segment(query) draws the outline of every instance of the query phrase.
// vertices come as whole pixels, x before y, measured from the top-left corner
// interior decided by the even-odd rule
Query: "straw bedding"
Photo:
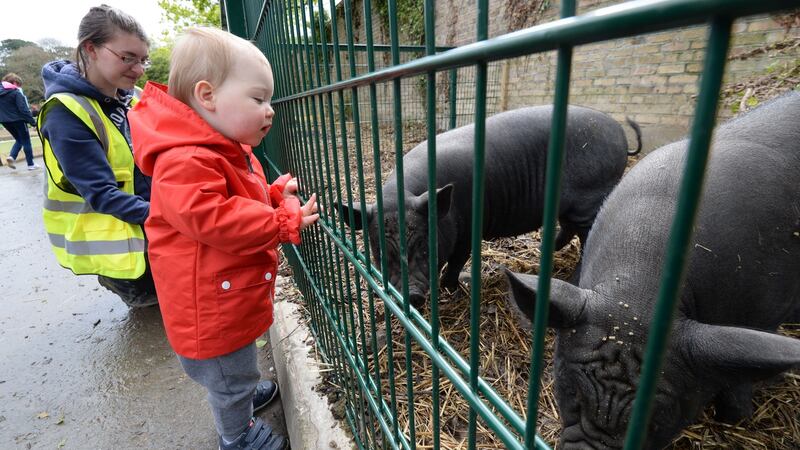
[[[462,292],[441,293],[439,302],[441,334],[468,362],[470,338],[479,337],[480,374],[517,413],[524,418],[531,354],[531,331],[519,326],[515,316],[508,308],[505,281],[499,267],[504,266],[518,272],[538,273],[540,236],[537,232],[522,236],[483,243],[481,273],[480,336],[470,336],[469,291],[462,285]],[[753,401],[755,410],[753,417],[734,426],[718,423],[713,420],[713,410],[709,408],[697,423],[684,430],[670,447],[676,449],[721,448],[738,449],[800,449],[800,370],[785,374],[758,389]],[[433,438],[432,379],[431,360],[417,343],[411,345],[414,400],[414,427],[418,449],[432,448]],[[440,377],[441,448],[449,449],[466,448],[468,405],[449,380]],[[553,392],[552,359],[553,333],[549,332],[546,342],[545,367],[541,382],[542,389],[539,401],[538,433],[548,443],[556,445],[560,431],[560,419]],[[399,427],[408,437],[409,427],[405,365],[405,333],[397,320],[392,320],[391,339]],[[381,370],[384,399],[390,401],[387,378],[389,364],[383,305],[376,301],[377,334],[380,348],[377,363]],[[570,276],[577,262],[579,249],[576,239],[571,244],[555,254],[554,277],[565,280]],[[346,397],[333,371],[328,371],[325,383],[319,389],[328,393],[335,413],[343,418],[343,404]],[[479,418],[477,426],[478,449],[504,448],[503,444]],[[367,200],[374,200],[374,173],[371,153],[363,155]],[[404,131],[405,151],[425,138],[424,127],[407,125]],[[394,156],[384,151],[381,161],[383,181],[394,165]],[[289,300],[302,302],[299,291],[287,282],[282,295]],[[391,129],[383,128],[381,132],[381,149],[393,148]],[[800,339],[800,324],[786,325],[779,332]],[[362,132],[363,148],[372,149],[367,130]],[[424,317],[430,318],[429,304],[419,310]],[[283,275],[290,275],[291,270],[285,263],[282,268]],[[365,315],[370,311],[364,298],[363,308]],[[376,362],[370,356],[370,371]],[[353,135],[351,130],[349,137],[351,152]],[[357,180],[354,169],[352,175],[355,184]],[[360,237],[357,245],[363,249]]]

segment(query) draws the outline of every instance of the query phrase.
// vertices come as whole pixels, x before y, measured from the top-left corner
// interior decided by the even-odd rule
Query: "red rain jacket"
[[[284,200],[281,193],[290,177],[285,174],[269,187],[261,166],[249,146],[232,141],[216,131],[188,106],[167,94],[167,87],[148,81],[140,101],[129,114],[136,164],[144,174],[152,177],[150,214],[144,225],[149,244],[148,253],[167,336],[175,352],[187,358],[206,359],[229,353],[253,342],[272,325],[274,285],[278,263],[277,246],[282,243],[300,243],[299,229],[301,217],[299,200],[294,197]]]

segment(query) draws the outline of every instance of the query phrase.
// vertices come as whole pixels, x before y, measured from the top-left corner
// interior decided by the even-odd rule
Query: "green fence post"
[[[453,129],[456,128],[457,120],[457,82],[458,78],[457,69],[451,69],[450,72],[449,95],[449,108],[450,112],[449,123],[449,129]]]
[[[223,0],[223,7],[224,7],[227,19],[228,31],[240,37],[247,39],[249,38],[246,27],[246,17],[242,0]]]
[[[526,426],[525,445],[530,449],[535,439],[536,423],[538,415],[538,402],[541,375],[544,365],[544,341],[547,329],[548,309],[554,253],[555,230],[559,205],[566,125],[568,113],[569,85],[572,57],[572,46],[560,46],[558,50],[557,70],[551,134],[548,149],[545,198],[540,264],[535,311],[531,365],[527,406],[528,413]],[[563,0],[561,14],[562,18],[574,16],[576,9],[575,0]]]
[[[472,199],[471,235],[471,274],[470,289],[471,293],[470,310],[470,365],[469,380],[471,392],[477,395],[480,363],[479,351],[480,337],[480,313],[481,275],[480,269],[481,261],[481,250],[483,223],[485,175],[484,171],[485,159],[486,86],[487,66],[486,61],[480,60],[476,65],[475,115],[474,138],[474,161]],[[477,41],[485,41],[488,37],[488,0],[478,0]],[[468,449],[475,450],[476,440],[477,415],[475,409],[471,408],[469,413],[468,424]]]
[[[428,230],[434,230],[438,229],[437,204],[437,195],[434,194],[438,187],[436,181],[437,166],[436,151],[436,71],[429,71],[427,75],[426,96],[427,100],[428,184]],[[440,330],[438,288],[439,271],[438,266],[438,244],[437,233],[429,232],[428,248],[429,280],[431,316],[431,338],[434,352],[439,353],[440,349],[438,343]],[[432,390],[433,450],[440,450],[440,373],[437,364],[432,364]],[[435,0],[425,0],[424,9],[426,56],[431,56],[435,54]]]
[[[403,152],[402,104],[401,106],[402,87],[400,78],[395,78],[393,82],[393,100],[394,126],[397,184],[397,205],[404,205]],[[401,274],[401,284],[403,312],[407,319],[410,315],[409,293],[408,282],[408,252],[406,234],[401,230],[406,230],[405,221],[405,208],[398,208],[399,243]],[[412,339],[407,329],[404,334],[405,338],[405,354],[407,394],[409,421],[409,448],[416,449],[415,414],[413,384],[413,375],[410,369],[412,362]],[[396,0],[388,0],[392,66],[399,66],[399,50],[398,45],[399,33],[397,19],[397,7]],[[387,333],[391,328],[387,328]]]
[[[651,406],[670,333],[676,305],[685,273],[689,244],[699,204],[715,119],[730,37],[732,21],[730,17],[715,17],[711,23],[708,45],[701,82],[699,97],[691,132],[686,166],[681,181],[676,211],[673,222],[652,325],[649,334],[642,372],[625,441],[625,450],[631,450],[642,448],[647,431]]]

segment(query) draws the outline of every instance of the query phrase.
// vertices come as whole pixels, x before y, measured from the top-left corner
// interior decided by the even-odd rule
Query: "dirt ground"
[[[212,417],[202,388],[186,377],[166,340],[158,307],[131,311],[114,295],[97,284],[95,276],[77,276],[59,266],[50,250],[41,220],[43,170],[27,171],[23,165],[16,170],[0,166],[0,221],[4,237],[0,242],[2,308],[0,317],[0,449],[217,449],[217,440]],[[278,401],[258,415],[285,435],[282,406]],[[274,377],[270,348],[266,345],[259,350],[259,366],[264,377]]]

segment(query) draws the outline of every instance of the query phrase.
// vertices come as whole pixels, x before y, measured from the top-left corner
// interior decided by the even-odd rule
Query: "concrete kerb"
[[[300,450],[323,449],[356,449],[353,441],[333,416],[329,408],[327,399],[313,388],[322,382],[319,363],[311,356],[311,347],[306,343],[312,336],[309,329],[300,319],[300,307],[296,304],[285,300],[274,304],[274,321],[269,330],[269,337],[273,352],[274,363],[281,391],[281,396],[288,434],[293,449]],[[276,299],[281,297],[276,293]]]

